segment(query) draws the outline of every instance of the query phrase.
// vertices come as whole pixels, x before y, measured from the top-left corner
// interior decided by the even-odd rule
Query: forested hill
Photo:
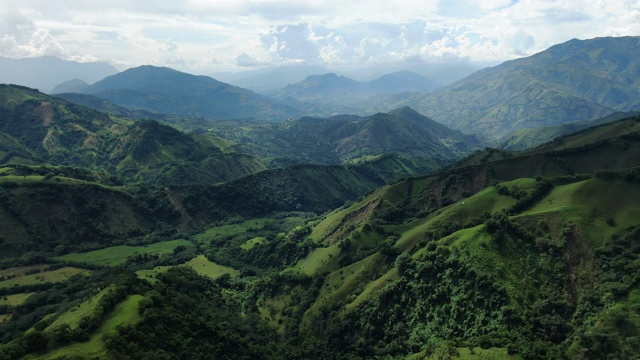
[[[0,85],[0,162],[5,163],[15,163],[29,165],[48,164],[80,167],[118,177],[123,181],[129,181],[159,184],[175,184],[214,183],[230,180],[265,169],[260,160],[248,155],[225,151],[215,144],[221,143],[217,137],[206,135],[187,135],[171,127],[152,121],[134,121],[109,115],[53,97],[48,96],[32,89],[16,86]]]
[[[364,117],[349,115],[339,115],[328,118],[316,118],[306,117],[296,120],[291,120],[281,124],[249,124],[227,123],[213,124],[210,131],[219,136],[239,142],[263,157],[273,158],[277,162],[336,164],[391,153],[411,157],[432,159],[443,165],[453,162],[474,151],[483,148],[486,144],[482,138],[453,130],[422,115],[410,108],[405,107]]]

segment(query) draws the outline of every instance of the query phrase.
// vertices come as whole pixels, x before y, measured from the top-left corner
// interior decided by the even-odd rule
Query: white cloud
[[[174,52],[178,49],[178,45],[177,47],[176,43],[169,39],[170,40],[165,40],[160,46],[158,49],[160,52]]]
[[[245,53],[241,53],[236,59],[236,62],[237,66],[242,67],[252,67],[269,65],[270,63],[268,62],[259,60],[252,57]]]
[[[185,0],[160,2],[149,0],[114,0],[108,1],[86,0],[44,1],[43,0],[4,1],[0,13],[0,56],[19,57],[50,55],[79,60],[105,60],[122,67],[138,66],[145,63],[177,67],[181,70],[202,73],[264,64],[302,62],[327,66],[352,65],[371,63],[382,64],[408,60],[432,62],[477,60],[500,61],[528,55],[573,38],[590,38],[600,36],[640,35],[640,2],[633,0],[564,1],[560,0],[429,0],[425,1],[375,0],[356,2],[337,0]]]

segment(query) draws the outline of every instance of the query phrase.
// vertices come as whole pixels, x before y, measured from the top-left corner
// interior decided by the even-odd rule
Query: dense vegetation
[[[640,225],[638,221],[640,197],[640,117],[631,117],[571,134],[520,153],[486,148],[431,174],[414,176],[443,164],[454,153],[427,160],[384,153],[384,140],[377,141],[378,151],[363,146],[358,154],[336,159],[337,165],[301,164],[264,170],[269,162],[236,151],[276,149],[253,138],[243,143],[206,133],[186,134],[153,121],[130,121],[96,112],[21,87],[7,86],[2,89],[0,191],[0,359],[200,359],[211,358],[248,359],[449,359],[632,359],[640,343]],[[407,108],[366,119],[339,117],[332,120],[304,119],[283,124],[294,129],[289,144],[301,141],[303,133],[326,129],[327,139],[342,139],[371,130],[384,123],[404,137],[413,131],[394,122],[402,117],[410,124],[431,127],[429,120]],[[225,154],[255,162],[257,168],[227,181],[212,180],[239,167],[222,160]]]

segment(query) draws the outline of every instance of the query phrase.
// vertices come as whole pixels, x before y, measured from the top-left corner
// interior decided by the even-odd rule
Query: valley
[[[52,96],[26,86],[0,84],[0,359],[634,359],[640,342],[640,118],[635,53],[638,37],[571,40],[532,56],[485,69],[441,88],[419,74],[396,73],[367,82],[331,75],[312,75],[302,82],[256,92],[213,79],[146,65],[110,75],[92,84],[71,81],[56,88],[80,91]],[[383,81],[395,78],[401,93]]]

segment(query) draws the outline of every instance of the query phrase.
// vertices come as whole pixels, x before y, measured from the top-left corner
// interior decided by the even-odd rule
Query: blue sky
[[[106,61],[121,69],[146,64],[172,67],[187,72],[204,74],[220,71],[237,71],[278,64],[304,63],[332,68],[366,66],[407,62],[441,63],[446,62],[499,62],[532,54],[573,38],[585,39],[602,36],[640,35],[640,2],[621,0],[593,1],[476,0],[462,1],[341,1],[205,0],[156,1],[146,0],[118,0],[104,1],[82,0],[49,1],[41,0],[0,0],[0,56],[15,58],[51,55],[78,61]]]

